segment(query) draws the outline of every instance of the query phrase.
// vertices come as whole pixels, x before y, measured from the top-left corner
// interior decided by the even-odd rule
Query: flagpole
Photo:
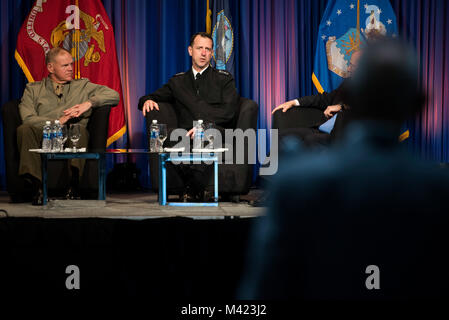
[[[77,24],[75,25],[78,25],[78,29],[75,30],[76,34],[77,42],[76,46],[77,54],[77,79],[80,79],[80,35],[79,26],[80,28],[79,14],[78,16],[74,18],[78,18]],[[79,0],[76,0],[76,6],[79,13]]]
[[[209,34],[211,34],[211,16],[212,12],[211,12],[209,4],[209,0],[207,0],[206,18],[206,32]]]
[[[360,49],[359,48],[360,40],[360,0],[357,0],[357,18],[356,35],[356,50]]]

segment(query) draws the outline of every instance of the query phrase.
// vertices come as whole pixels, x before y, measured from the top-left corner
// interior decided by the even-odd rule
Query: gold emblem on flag
[[[95,18],[80,10],[79,11],[79,15],[84,23],[85,29],[68,29],[67,27],[66,20],[60,22],[53,30],[51,34],[51,43],[53,47],[61,46],[70,51],[76,62],[77,61],[84,57],[84,66],[88,66],[91,62],[96,63],[100,61],[101,57],[101,52],[106,53],[103,30],[98,30],[101,22],[107,31],[109,28],[101,16],[98,13]],[[96,44],[92,40],[93,38],[96,42]]]

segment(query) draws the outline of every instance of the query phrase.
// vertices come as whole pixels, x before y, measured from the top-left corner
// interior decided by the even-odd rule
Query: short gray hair
[[[62,52],[66,52],[71,55],[71,53],[67,50],[65,48],[59,47],[53,47],[55,48],[50,49],[46,55],[45,58],[45,63],[46,65],[50,63],[50,62],[54,62],[56,57]]]

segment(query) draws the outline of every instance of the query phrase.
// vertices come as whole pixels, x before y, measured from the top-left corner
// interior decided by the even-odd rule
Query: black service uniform
[[[177,122],[178,127],[188,130],[192,129],[194,121],[201,119],[206,123],[213,122],[216,129],[220,130],[224,139],[224,128],[235,128],[235,125],[239,98],[233,77],[228,71],[218,70],[210,66],[196,79],[195,79],[191,67],[188,71],[179,73],[170,78],[168,82],[160,88],[148,95],[141,97],[139,101],[138,107],[141,111],[146,100],[152,100],[158,103],[164,102],[171,103],[174,107],[177,118]],[[212,166],[200,165],[196,164],[192,165],[179,165],[173,166],[169,163],[167,167],[173,167],[184,183],[184,187],[188,192],[196,196],[201,195],[204,189],[210,189],[213,181]],[[167,141],[165,145],[169,146],[177,142]]]
[[[239,96],[236,89],[234,79],[231,74],[226,71],[218,70],[210,66],[201,75],[197,81],[194,78],[192,69],[179,73],[174,76],[163,86],[154,92],[146,96],[140,98],[138,106],[141,111],[145,101],[150,100],[157,102],[168,102],[173,104],[177,115],[178,122],[178,126],[187,130],[191,129],[194,120],[212,121],[218,126],[225,128],[230,128],[234,125],[235,117],[237,110]]]

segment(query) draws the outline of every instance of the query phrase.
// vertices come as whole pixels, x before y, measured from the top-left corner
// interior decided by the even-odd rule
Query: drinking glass
[[[78,124],[71,124],[69,131],[69,136],[71,141],[73,145],[73,152],[76,152],[76,145],[80,138],[81,134],[80,129],[80,125]]]
[[[61,128],[62,135],[60,139],[60,151],[63,152],[64,152],[64,145],[66,141],[68,136],[68,132],[67,127],[66,125],[62,125]]]
[[[159,132],[158,141],[159,139],[159,152],[163,152],[163,144],[167,137],[167,128],[166,124],[158,124]]]
[[[205,124],[205,136],[208,141],[207,149],[213,149],[214,147],[214,141],[215,135],[214,137],[215,126],[213,122],[209,122]]]

